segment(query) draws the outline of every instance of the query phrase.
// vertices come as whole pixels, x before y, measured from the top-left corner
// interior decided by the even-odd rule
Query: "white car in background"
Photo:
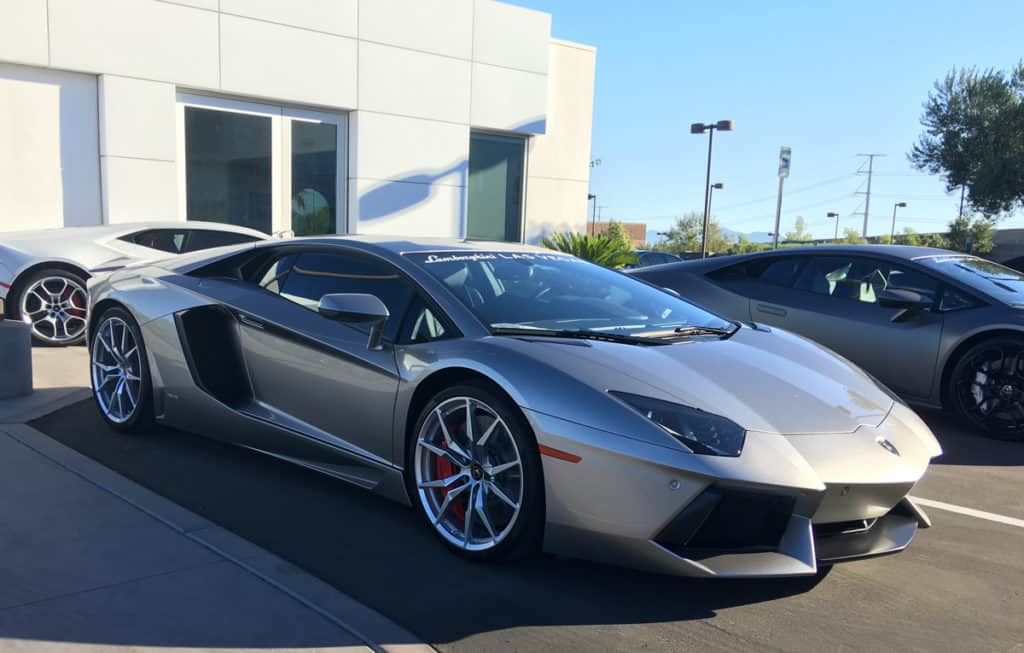
[[[269,239],[268,235],[252,229],[226,224],[190,221],[186,222],[157,222],[51,229],[0,234],[0,315],[9,319],[21,320],[31,324],[34,339],[38,344],[61,346],[79,344],[85,336],[88,306],[86,281],[94,272],[113,270],[132,263],[219,247]]]

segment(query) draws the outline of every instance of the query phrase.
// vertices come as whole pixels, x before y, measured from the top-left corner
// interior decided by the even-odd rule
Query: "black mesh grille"
[[[795,497],[709,488],[678,515],[655,539],[657,543],[681,555],[692,557],[697,554],[742,550],[771,550],[777,548],[792,514]]]

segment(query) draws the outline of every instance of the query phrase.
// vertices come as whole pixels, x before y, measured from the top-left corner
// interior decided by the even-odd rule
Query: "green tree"
[[[621,243],[627,248],[632,249],[632,243],[622,223],[615,220],[611,220],[608,225],[605,233],[609,239]]]
[[[897,244],[913,246],[917,246],[921,245],[921,238],[911,227],[904,227],[902,235],[898,236],[896,240]]]
[[[984,255],[990,253],[994,246],[993,240],[995,231],[992,221],[985,218],[971,218],[966,215],[953,220],[950,224],[950,229],[947,239],[947,246],[951,249],[963,252],[968,252],[978,255]]]
[[[806,220],[801,216],[795,217],[794,230],[787,232],[784,236],[784,241],[803,242],[813,240],[812,234],[806,229]]]
[[[660,243],[660,250],[678,254],[683,253],[701,252],[701,237],[703,229],[703,215],[696,212],[689,212],[676,219],[672,226],[667,230],[665,240]],[[709,219],[708,238],[708,250],[709,254],[723,253],[729,250],[732,243],[731,239],[725,234],[717,221],[713,217]]]
[[[937,84],[925,103],[921,122],[925,130],[907,156],[916,169],[943,176],[948,192],[965,188],[970,206],[987,217],[1024,207],[1024,63],[1007,72],[1002,71],[969,69],[953,70]]]
[[[941,234],[933,233],[923,234],[920,237],[920,245],[926,247],[930,247],[944,249],[948,249],[949,245],[945,237]]]
[[[770,245],[765,243],[758,243],[751,241],[745,234],[739,234],[736,241],[728,250],[730,254],[740,254],[751,253],[770,249]]]
[[[591,235],[572,232],[555,233],[542,239],[542,244],[548,248],[568,253],[588,261],[611,268],[619,268],[636,261],[636,256],[628,242],[624,244],[620,241],[609,238],[606,233]]]
[[[864,244],[867,242],[856,229],[851,227],[846,227],[843,232],[842,238],[838,242],[841,244],[848,244],[855,245]]]

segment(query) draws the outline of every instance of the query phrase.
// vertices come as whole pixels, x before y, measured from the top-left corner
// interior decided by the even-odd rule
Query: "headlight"
[[[693,408],[652,398],[622,392],[610,391],[613,396],[622,401],[675,437],[694,453],[698,454],[736,457],[740,455],[745,441],[746,430],[727,418]]]

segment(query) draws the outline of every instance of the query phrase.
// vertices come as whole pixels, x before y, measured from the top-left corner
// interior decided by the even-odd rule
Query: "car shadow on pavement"
[[[1024,465],[1024,442],[994,439],[957,422],[950,414],[938,410],[921,408],[916,411],[933,430],[943,449],[943,454],[934,460],[932,464],[945,465],[1010,466]]]
[[[724,608],[773,600],[811,591],[828,572],[812,577],[750,581],[689,579],[655,575],[546,555],[507,564],[474,564],[447,551],[412,510],[330,478],[246,450],[164,428],[136,436],[113,432],[103,424],[92,402],[86,400],[33,422],[35,428],[164,496],[297,565],[389,617],[439,648],[474,635],[524,626],[596,625],[664,622],[709,618]],[[53,633],[0,633],[4,636],[58,637],[60,625],[52,623]]]

